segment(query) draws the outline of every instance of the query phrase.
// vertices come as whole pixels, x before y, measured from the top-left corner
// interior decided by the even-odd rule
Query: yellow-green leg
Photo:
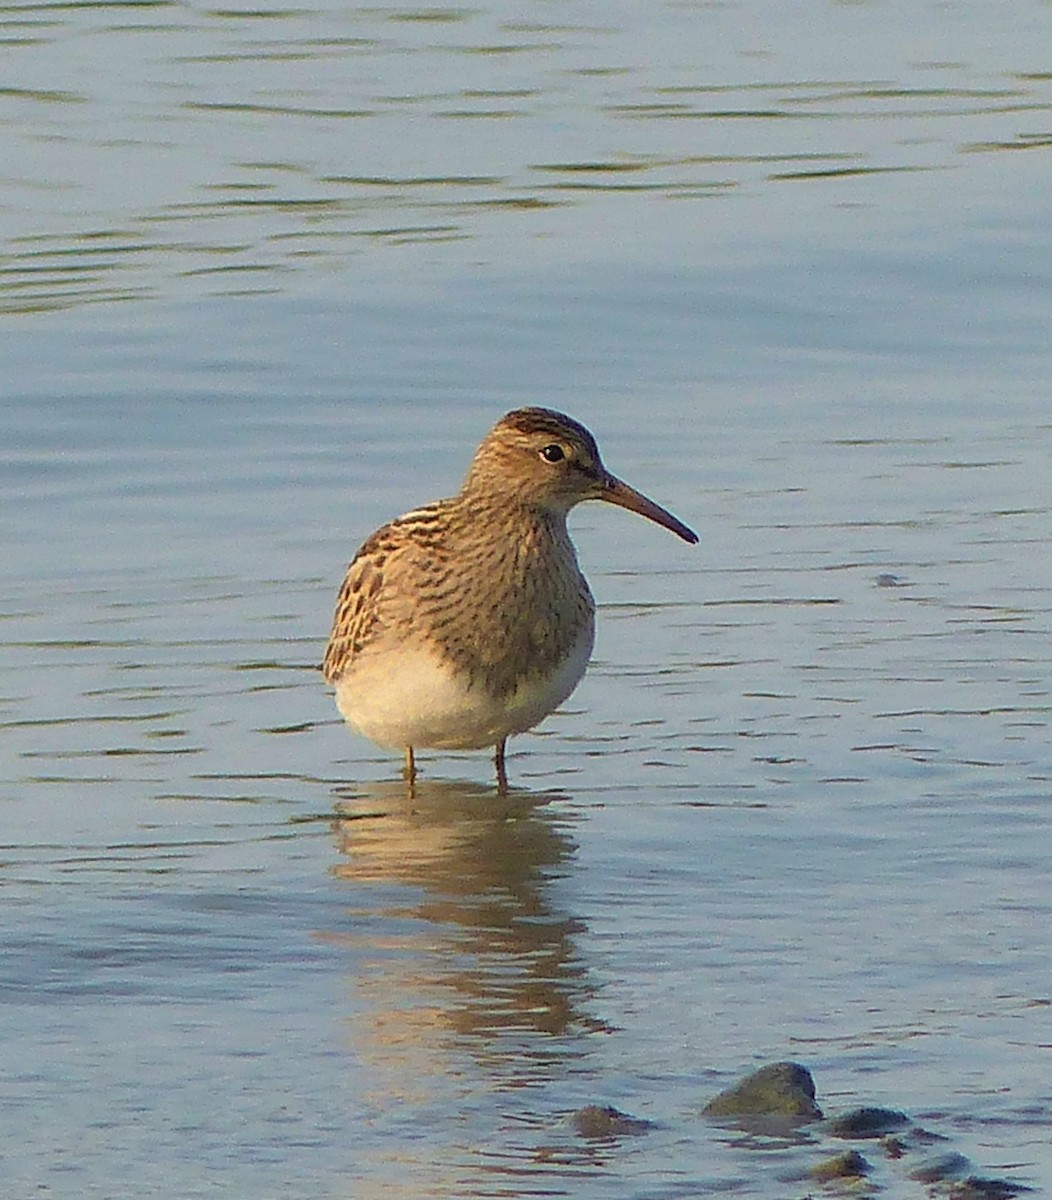
[[[494,761],[496,773],[498,794],[505,795],[508,789],[508,785],[505,762],[505,753],[506,739],[503,739],[496,745]]]

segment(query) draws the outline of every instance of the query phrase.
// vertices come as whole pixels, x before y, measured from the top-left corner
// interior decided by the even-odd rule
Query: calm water
[[[585,1197],[804,1196],[828,1142],[750,1139],[706,1124],[698,1109],[739,1073],[781,1057],[807,1064],[827,1112],[869,1102],[904,1108],[983,1173],[1041,1189],[1052,1183],[1050,792],[1052,788],[1052,506],[1050,495],[1052,7],[970,4],[589,4],[191,9],[164,3],[4,6],[0,257],[0,802],[2,1191],[9,1197]],[[396,761],[343,729],[317,674],[336,586],[356,543],[385,518],[456,488],[475,443],[503,410],[532,401],[565,408],[595,429],[610,466],[700,530],[696,549],[623,512],[586,505],[571,522],[601,610],[595,663],[566,709],[512,746],[513,796],[496,799],[486,755],[431,755],[414,805],[399,787]],[[655,1124],[646,1135],[590,1144],[566,1120],[585,1103],[611,1104]],[[867,1148],[881,1195],[922,1196],[924,1188]]]

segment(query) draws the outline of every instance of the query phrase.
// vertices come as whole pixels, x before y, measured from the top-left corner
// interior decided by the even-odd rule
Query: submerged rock
[[[704,1108],[705,1115],[716,1117],[745,1117],[768,1116],[792,1119],[798,1121],[821,1119],[822,1113],[815,1102],[815,1086],[810,1072],[800,1064],[792,1062],[779,1062],[762,1068],[747,1076],[736,1085],[717,1094]]]
[[[570,1118],[571,1125],[579,1136],[591,1139],[600,1139],[628,1135],[638,1135],[646,1132],[652,1127],[649,1121],[626,1114],[611,1106],[587,1105],[577,1110]]]
[[[957,1152],[949,1152],[921,1161],[909,1171],[909,1177],[919,1182],[931,1184],[957,1179],[965,1174],[970,1168],[970,1162],[966,1156]]]
[[[901,1111],[877,1107],[860,1107],[829,1121],[827,1131],[831,1136],[843,1138],[879,1138],[908,1126],[910,1122],[908,1117]]]
[[[1005,1179],[984,1178],[972,1175],[951,1185],[949,1192],[950,1200],[1008,1200],[1022,1193],[1033,1190]]]
[[[820,1162],[811,1169],[810,1174],[818,1182],[861,1178],[867,1175],[870,1169],[868,1162],[859,1152],[852,1150],[831,1157]]]

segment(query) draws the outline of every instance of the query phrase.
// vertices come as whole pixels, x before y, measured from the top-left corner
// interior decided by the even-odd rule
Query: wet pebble
[[[736,1085],[717,1094],[704,1108],[705,1115],[716,1117],[772,1116],[802,1120],[820,1119],[822,1114],[815,1102],[815,1088],[811,1072],[796,1062],[779,1062],[762,1068],[748,1075]]]
[[[1009,1200],[1013,1197],[1033,1190],[1008,1180],[978,1177],[973,1175],[952,1184],[949,1190],[949,1200]]]
[[[818,1182],[829,1182],[835,1180],[856,1179],[866,1176],[870,1169],[869,1163],[858,1151],[851,1150],[830,1157],[816,1164],[810,1171],[811,1176]]]
[[[832,1136],[842,1138],[879,1138],[904,1128],[910,1124],[909,1119],[905,1114],[897,1110],[878,1107],[865,1106],[850,1111],[830,1121],[827,1126],[827,1132]]]
[[[908,1172],[909,1177],[920,1182],[930,1184],[955,1179],[965,1174],[970,1166],[969,1160],[962,1154],[955,1152],[950,1152],[920,1162]]]
[[[575,1132],[581,1137],[591,1139],[601,1139],[646,1133],[651,1127],[651,1123],[643,1119],[634,1117],[611,1106],[588,1105],[579,1109],[572,1115],[570,1122]]]

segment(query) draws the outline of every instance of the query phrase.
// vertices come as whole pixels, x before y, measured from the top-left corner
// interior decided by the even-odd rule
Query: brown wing
[[[405,631],[416,623],[421,615],[418,602],[421,589],[426,593],[434,587],[437,564],[444,562],[443,543],[446,531],[446,518],[453,501],[437,502],[412,511],[376,531],[361,547],[350,564],[339,593],[333,624],[323,663],[324,678],[330,683],[337,682],[360,652],[385,631]]]
[[[330,636],[326,649],[322,667],[325,680],[330,683],[338,681],[352,660],[376,633],[379,621],[379,599],[384,581],[384,570],[389,550],[387,543],[389,526],[380,530],[365,542],[349,565],[339,593]]]

